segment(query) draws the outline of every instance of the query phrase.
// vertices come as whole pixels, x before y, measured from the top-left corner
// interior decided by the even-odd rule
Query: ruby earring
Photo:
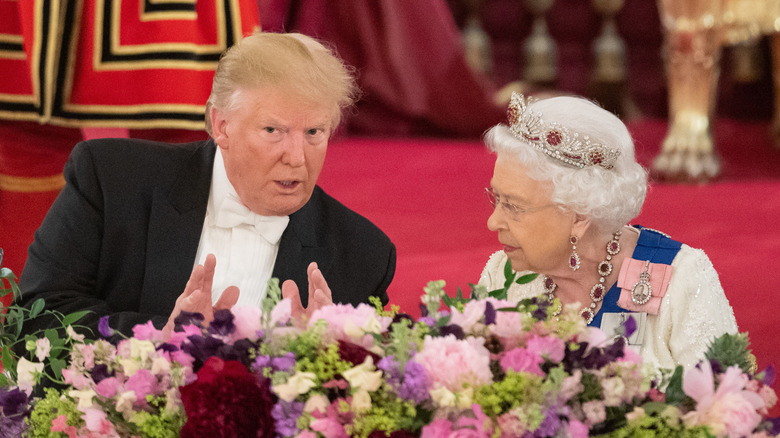
[[[570,236],[570,242],[572,246],[572,252],[569,259],[569,266],[573,271],[577,271],[580,267],[581,263],[580,258],[576,250],[576,243],[578,242],[578,238],[575,236]]]

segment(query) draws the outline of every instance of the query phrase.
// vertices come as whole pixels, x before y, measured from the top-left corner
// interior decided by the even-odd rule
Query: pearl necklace
[[[613,270],[612,257],[616,255],[620,252],[620,246],[619,239],[623,230],[619,230],[613,234],[612,239],[607,243],[606,248],[607,253],[605,259],[598,264],[597,271],[600,277],[598,282],[591,288],[590,293],[591,303],[581,310],[580,314],[588,325],[592,321],[595,315],[595,309],[606,293],[605,281],[607,276],[609,276]],[[555,297],[554,293],[557,288],[557,284],[549,277],[545,275],[543,284],[545,293],[547,294],[548,302],[552,303]],[[562,309],[560,306],[553,314],[558,317]]]

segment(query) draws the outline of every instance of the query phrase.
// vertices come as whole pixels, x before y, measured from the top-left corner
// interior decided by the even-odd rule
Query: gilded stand
[[[659,10],[665,37],[665,53],[669,98],[669,129],[663,142],[661,151],[652,164],[653,174],[660,179],[681,182],[705,182],[716,178],[720,173],[720,162],[715,152],[712,127],[720,65],[721,50],[723,46],[752,40],[765,33],[774,31],[774,19],[779,16],[780,0],[659,0]]]

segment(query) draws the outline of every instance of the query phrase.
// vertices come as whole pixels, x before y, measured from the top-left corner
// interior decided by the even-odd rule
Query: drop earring
[[[578,238],[575,236],[570,236],[570,242],[572,246],[572,252],[569,259],[569,266],[573,271],[577,271],[580,267],[581,261],[580,263],[580,258],[576,250],[576,243],[578,242]]]

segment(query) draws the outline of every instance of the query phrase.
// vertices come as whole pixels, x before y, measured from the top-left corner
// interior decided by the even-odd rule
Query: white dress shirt
[[[265,295],[268,281],[271,277],[278,251],[280,238],[289,221],[289,216],[260,216],[248,210],[240,201],[236,191],[228,179],[220,149],[217,148],[213,170],[213,174],[206,214],[195,262],[202,265],[209,253],[216,255],[216,265],[212,288],[212,295],[214,304],[226,287],[233,285],[239,287],[240,293],[236,306],[245,307],[259,307]]]

